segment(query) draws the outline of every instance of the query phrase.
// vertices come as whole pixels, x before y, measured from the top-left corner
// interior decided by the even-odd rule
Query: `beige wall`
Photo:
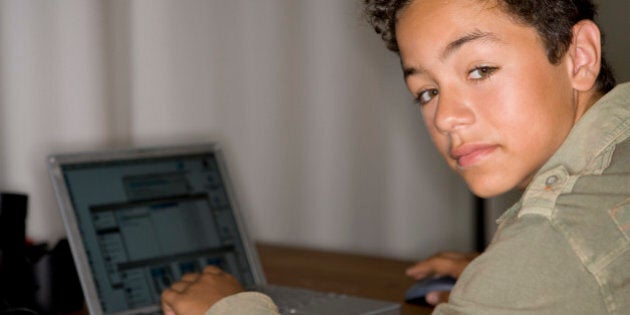
[[[30,195],[28,235],[35,240],[54,242],[65,234],[44,163],[48,153],[98,149],[123,145],[143,146],[206,141],[221,141],[254,239],[259,240],[419,259],[440,249],[469,250],[472,244],[470,196],[459,178],[451,172],[434,149],[402,79],[399,62],[361,18],[359,1],[319,0],[186,0],[146,0],[124,1],[94,0],[1,0],[0,13],[0,190],[24,191]]]
[[[630,81],[630,1],[626,0],[599,0],[600,16],[599,14],[598,22],[603,30],[606,38],[605,43],[605,53],[610,62],[615,70],[619,82]]]
[[[254,238],[261,240],[374,253],[411,258],[422,257],[440,249],[467,250],[473,248],[470,197],[461,180],[451,173],[435,151],[401,78],[398,60],[359,17],[358,0],[225,0],[47,1],[25,0],[2,0],[0,10],[0,190],[25,191],[31,196],[27,231],[32,239],[54,241],[65,234],[44,165],[45,156],[53,152],[97,149],[120,145],[148,145],[217,140],[223,141]],[[628,39],[630,0],[604,0],[602,6],[601,22],[608,35],[608,55],[622,80],[630,79]],[[511,198],[498,199],[491,216],[503,210]]]

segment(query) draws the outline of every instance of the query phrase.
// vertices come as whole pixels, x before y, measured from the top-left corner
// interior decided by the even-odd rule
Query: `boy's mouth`
[[[465,144],[451,150],[450,154],[453,159],[457,161],[458,168],[465,168],[470,167],[478,163],[485,158],[494,152],[498,147],[498,145],[480,144]]]

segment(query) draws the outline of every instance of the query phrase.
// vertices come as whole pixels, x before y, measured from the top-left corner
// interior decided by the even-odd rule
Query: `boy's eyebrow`
[[[476,30],[459,38],[449,43],[440,55],[440,59],[444,60],[450,55],[465,44],[473,41],[480,40],[487,40],[495,42],[499,42],[501,41],[498,36],[494,33],[490,32],[485,32],[478,30]],[[413,67],[407,67],[401,62],[405,79],[410,76],[419,73],[423,72],[421,69]]]
[[[440,59],[444,60],[455,51],[467,43],[478,40],[487,40],[495,42],[499,42],[500,40],[496,34],[491,32],[485,32],[478,30],[476,30],[471,33],[465,35],[449,43],[443,51],[441,55]]]
[[[403,69],[403,73],[405,81],[409,76],[410,76],[419,72],[422,72],[417,69],[413,67],[407,67],[401,62],[401,66]]]

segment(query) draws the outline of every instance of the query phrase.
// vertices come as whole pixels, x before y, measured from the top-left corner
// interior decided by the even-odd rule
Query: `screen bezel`
[[[63,170],[65,166],[89,163],[110,162],[121,160],[158,158],[205,154],[213,154],[216,158],[220,174],[223,180],[228,200],[231,206],[243,247],[256,285],[264,285],[266,282],[255,247],[248,235],[245,223],[243,219],[232,182],[228,173],[227,166],[221,148],[215,143],[202,144],[138,148],[116,149],[74,153],[54,154],[49,156],[47,160],[49,173],[63,220],[74,261],[84,294],[86,303],[90,314],[105,314],[99,302],[99,297],[84,245],[84,241],[79,229],[76,212],[66,185]],[[152,312],[160,309],[160,304],[138,309],[132,309],[114,314],[132,314],[140,312]]]

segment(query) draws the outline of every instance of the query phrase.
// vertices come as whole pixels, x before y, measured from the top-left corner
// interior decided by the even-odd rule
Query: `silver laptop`
[[[199,272],[207,265],[216,265],[234,275],[247,288],[264,292],[271,296],[284,314],[399,314],[400,304],[358,297],[267,285],[255,249],[248,239],[220,149],[214,144],[105,151],[70,154],[51,155],[48,160],[49,170],[90,314],[160,314],[160,292],[187,272]]]

